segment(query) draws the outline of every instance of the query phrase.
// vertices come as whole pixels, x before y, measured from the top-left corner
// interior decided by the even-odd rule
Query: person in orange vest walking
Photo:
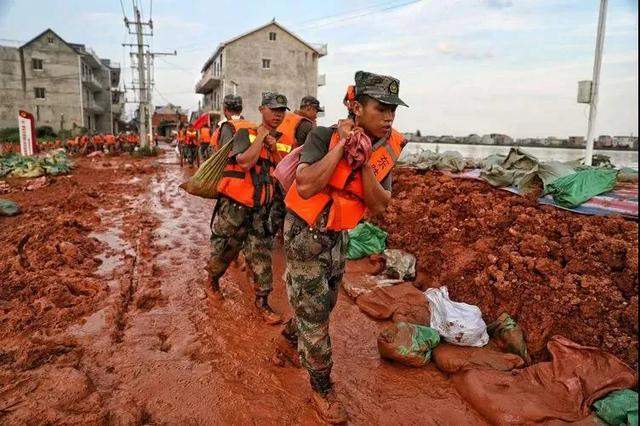
[[[330,423],[341,423],[349,420],[344,407],[335,394],[330,376],[333,363],[329,329],[330,315],[336,303],[345,265],[348,239],[347,232],[358,224],[367,209],[373,215],[383,213],[391,199],[391,171],[405,143],[403,135],[392,128],[397,105],[406,105],[399,97],[399,81],[392,77],[359,71],[355,75],[355,99],[353,103],[354,119],[341,120],[336,127],[316,127],[308,136],[303,149],[295,180],[285,198],[287,213],[284,225],[284,246],[287,266],[286,273],[287,293],[294,317],[284,326],[283,335],[293,344],[297,345],[301,363],[309,372],[314,407],[323,419]],[[371,139],[372,149],[369,158],[354,169],[345,158],[345,141],[354,129],[362,132]]]
[[[210,156],[211,152],[210,144],[211,142],[211,130],[208,122],[198,129],[198,139],[199,145],[198,149],[201,160],[204,161]]]
[[[216,129],[212,135],[210,144],[213,150],[216,151],[223,145],[230,141],[238,129],[243,128],[256,128],[257,125],[247,120],[242,116],[243,104],[242,98],[236,95],[228,94],[223,98],[223,113],[225,118],[218,124]]]
[[[274,312],[268,302],[273,280],[271,251],[272,251],[273,232],[268,225],[268,217],[274,193],[274,180],[272,173],[274,166],[280,159],[280,155],[276,149],[277,139],[276,129],[282,121],[287,105],[287,97],[276,93],[264,93],[261,107],[262,123],[256,128],[238,128],[231,140],[232,146],[228,162],[218,187],[218,198],[211,224],[211,254],[207,267],[209,281],[214,297],[218,299],[222,297],[219,281],[231,262],[243,251],[251,274],[255,289],[255,305],[265,322],[272,325],[280,323],[283,317]]]
[[[189,124],[185,132],[185,143],[184,141],[186,152],[186,158],[191,166],[193,166],[195,160],[197,155],[197,145],[198,143],[197,132],[193,125]]]
[[[277,147],[283,157],[296,148],[303,145],[309,133],[315,126],[316,120],[318,113],[324,111],[319,102],[314,96],[304,96],[301,101],[299,109],[293,112],[286,113],[284,118],[278,129],[282,134]],[[272,229],[277,230],[282,229],[286,212],[284,204],[284,191],[280,183],[276,180],[276,191],[274,195],[274,199],[269,218]]]

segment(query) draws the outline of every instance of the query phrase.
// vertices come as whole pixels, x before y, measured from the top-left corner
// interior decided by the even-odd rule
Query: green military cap
[[[324,112],[324,109],[320,106],[320,102],[313,96],[306,96],[301,99],[300,108],[302,108],[306,106],[312,106],[319,112]]]
[[[223,99],[223,107],[233,110],[243,109],[243,102],[241,97],[236,95],[231,94],[227,94]]]
[[[262,96],[262,101],[261,105],[267,107],[271,109],[285,108],[285,109],[289,110],[287,103],[287,99],[284,95],[274,92],[264,92]]]
[[[367,95],[377,100],[382,103],[396,105],[409,106],[399,98],[399,80],[390,76],[381,75],[363,71],[358,71],[355,75],[355,91],[356,95]]]

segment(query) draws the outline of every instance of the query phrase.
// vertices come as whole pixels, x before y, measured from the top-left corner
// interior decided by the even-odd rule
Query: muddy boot
[[[330,379],[330,370],[314,372],[309,371],[311,384],[313,389],[312,396],[313,407],[321,418],[328,423],[333,424],[340,424],[345,423],[349,420],[348,415],[343,405],[338,399]]]
[[[268,296],[256,296],[255,305],[258,311],[262,317],[265,322],[269,325],[274,325],[278,324],[282,322],[282,317],[273,310],[268,303]]]
[[[208,273],[208,279],[209,287],[208,292],[211,298],[216,301],[220,301],[224,300],[224,297],[220,288],[219,282],[218,279],[214,279],[211,275],[212,274]]]
[[[281,333],[282,336],[277,338],[275,352],[272,358],[273,363],[278,366],[283,367],[289,365],[299,368],[301,367],[299,351],[298,353],[297,331],[293,322],[293,319],[289,319],[285,324]]]

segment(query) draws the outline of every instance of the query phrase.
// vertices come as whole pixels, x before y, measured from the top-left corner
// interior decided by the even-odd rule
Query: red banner
[[[206,125],[211,128],[210,122],[210,118],[208,113],[204,113],[196,119],[193,123],[194,129],[198,129]]]

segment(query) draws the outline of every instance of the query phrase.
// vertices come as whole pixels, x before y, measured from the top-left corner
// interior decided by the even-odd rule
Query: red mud
[[[615,355],[636,369],[638,362],[638,256],[638,223],[620,218],[608,218],[578,215],[549,206],[542,206],[526,198],[495,189],[482,182],[451,178],[436,172],[424,174],[402,168],[394,174],[394,200],[386,215],[378,223],[389,232],[388,246],[412,251],[418,258],[417,283],[422,289],[447,285],[452,299],[480,306],[487,324],[505,310],[522,326],[533,360],[546,358],[545,345],[551,335],[560,334],[582,345],[593,346]]]
[[[81,160],[71,176],[49,179],[46,186],[25,192],[25,182],[11,182],[5,197],[21,203],[23,214],[0,221],[0,424],[322,424],[309,405],[310,390],[305,370],[276,366],[271,363],[280,329],[263,324],[253,307],[253,292],[244,271],[234,265],[220,282],[227,299],[219,303],[206,296],[204,265],[208,255],[209,221],[213,202],[186,195],[176,187],[188,177],[170,151],[157,160],[132,161],[129,157]],[[450,379],[432,364],[418,370],[380,360],[376,343],[378,335],[390,322],[370,320],[346,294],[342,291],[330,325],[334,350],[334,381],[354,424],[486,424],[482,417],[461,397]],[[462,230],[452,233],[456,256],[448,259],[440,228],[447,220],[460,227],[458,217],[470,214],[475,205],[449,204],[449,214],[444,208],[460,184],[460,194],[489,209],[488,199],[507,200],[502,193],[437,177],[415,189],[414,195],[432,192],[433,208],[406,199],[410,175],[399,172],[397,182],[398,203],[406,202],[406,213],[394,220],[415,221],[427,210],[423,236],[407,235],[410,226],[388,226],[392,245],[404,239],[418,247],[422,268],[419,279],[423,285],[435,285],[447,267],[455,266],[445,280],[455,298],[473,302],[494,293],[464,291],[462,274],[481,276],[483,262],[489,261],[488,247],[499,248],[497,242],[464,243]],[[578,264],[570,263],[572,283],[596,291],[615,281],[602,275],[581,274],[577,268],[589,269],[603,248],[615,247],[615,254],[605,255],[618,266],[614,280],[636,296],[635,285],[627,280],[630,268],[622,250],[634,249],[629,236],[637,227],[621,220],[575,219],[567,215],[558,230],[577,237],[582,231],[599,237],[586,251],[592,254]],[[592,332],[553,328],[582,343],[594,336],[596,327],[606,327],[615,338],[630,338],[624,326],[630,308],[593,321]],[[286,315],[290,314],[282,278],[284,266],[280,247],[275,249],[273,307]],[[529,206],[518,198],[511,198],[512,207],[537,214],[497,222],[520,233],[541,213],[558,218],[560,213]],[[349,263],[345,282],[355,288],[368,279],[362,274],[376,268],[365,261]],[[510,309],[526,330],[540,321],[523,315],[530,300],[523,296],[520,310]],[[541,240],[549,253],[567,252],[548,231]],[[494,262],[498,272],[509,257],[496,250]],[[527,249],[510,242],[510,250],[524,257]],[[532,271],[525,277],[534,283],[541,282]],[[441,189],[429,188],[442,179]],[[493,317],[498,310],[486,310]],[[618,297],[628,297],[621,289]]]
[[[233,266],[220,283],[227,297],[223,302],[215,302],[206,296],[204,265],[207,258],[211,201],[189,196],[176,187],[187,177],[170,152],[158,160],[141,160],[132,167],[130,158],[82,159],[71,176],[54,178],[44,187],[23,193],[23,182],[11,182],[9,193],[2,196],[21,203],[23,214],[0,220],[0,424],[322,424],[309,404],[310,390],[305,370],[273,365],[272,360],[280,328],[265,325],[253,309],[253,291],[243,271]],[[382,361],[379,357],[375,339],[388,322],[373,322],[343,293],[333,314],[331,329],[334,347],[334,380],[354,424],[419,424],[431,417],[433,423],[484,424],[482,418],[461,398],[449,379],[432,365],[417,370]],[[275,249],[273,307],[290,315],[282,276],[284,267],[281,249]],[[350,264],[345,279],[356,284],[371,267],[367,261]]]

